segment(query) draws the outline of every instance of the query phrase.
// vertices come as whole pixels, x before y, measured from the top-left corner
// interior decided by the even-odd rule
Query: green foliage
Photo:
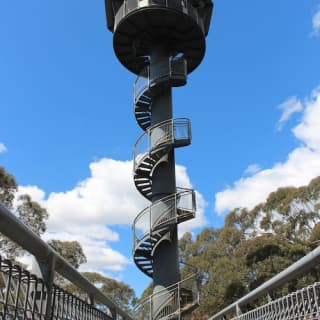
[[[232,210],[225,218],[225,224],[221,229],[205,228],[194,240],[190,234],[185,234],[180,241],[181,258],[186,263],[199,267],[202,277],[200,296],[200,307],[195,310],[191,318],[198,319],[205,319],[212,315],[257,287],[305,255],[320,243],[320,177],[314,179],[306,186],[298,188],[291,187],[281,188],[271,193],[265,202],[258,204],[254,209],[240,208]],[[314,268],[311,272],[293,280],[273,292],[273,296],[280,296],[319,280],[320,268]]]
[[[22,222],[26,225],[35,233],[39,236],[46,231],[46,224],[45,222],[48,218],[48,214],[45,208],[41,207],[40,204],[32,200],[30,196],[25,193],[18,198],[19,203],[17,208],[18,216]]]
[[[46,209],[42,208],[37,202],[33,201],[29,195],[21,195],[17,200],[17,204],[16,213],[20,220],[26,225],[35,233],[39,236],[46,230],[46,225],[45,221],[47,220],[48,216]],[[13,202],[17,188],[17,184],[14,177],[11,174],[7,173],[3,167],[0,167],[0,202],[12,210]],[[22,249],[8,238],[0,234],[0,252],[6,257],[10,259],[15,259],[19,255],[23,253]]]
[[[11,174],[7,173],[4,167],[0,166],[0,203],[8,207],[9,208],[11,208],[15,193],[17,190],[17,184],[14,177]]]
[[[119,306],[126,311],[131,312],[134,304],[136,304],[137,300],[134,290],[131,287],[124,283],[107,277],[99,273],[93,272],[84,272],[83,275],[91,282],[97,287],[108,297]],[[67,290],[76,294],[81,295],[82,293],[80,289],[71,284],[66,286]]]
[[[51,247],[75,268],[79,268],[79,266],[87,261],[86,257],[80,244],[78,241],[66,241],[54,240],[50,240],[48,243]]]

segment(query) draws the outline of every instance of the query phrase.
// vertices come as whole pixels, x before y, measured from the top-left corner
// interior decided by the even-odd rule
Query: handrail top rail
[[[193,279],[191,278],[196,278],[199,274],[199,272],[197,272],[187,276],[187,277],[182,280],[181,280],[178,282],[158,291],[157,292],[150,295],[144,299],[139,304],[134,307],[134,310],[136,310],[141,306],[142,306],[151,299],[155,296],[159,295],[166,292],[171,291],[181,286],[181,284],[187,281]]]
[[[177,122],[178,124],[181,120],[181,123],[189,123],[190,121],[190,119],[188,118],[184,118],[180,117],[182,118],[171,118],[160,122],[154,125],[149,127],[145,132],[146,133],[162,126],[167,124],[171,122],[174,124]]]
[[[154,125],[149,127],[140,135],[135,144],[133,150],[135,156],[135,151],[140,143],[140,142],[145,136],[150,135],[151,131],[157,128],[162,128],[160,127],[170,124],[168,123],[172,123],[173,126],[173,128],[176,123],[182,123],[187,124],[191,122],[190,119],[186,118],[171,118],[158,123]]]
[[[187,194],[192,194],[195,192],[194,189],[192,189],[177,187],[177,192],[166,196],[156,201],[147,207],[140,211],[138,215],[136,217],[133,222],[133,228],[135,227],[136,223],[144,214],[146,212],[149,210],[162,202],[169,200],[173,200],[175,198],[180,195]]]

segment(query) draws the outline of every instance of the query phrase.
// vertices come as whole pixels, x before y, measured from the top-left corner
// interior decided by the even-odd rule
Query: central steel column
[[[154,250],[153,259],[153,269],[154,293],[164,289],[180,281],[179,271],[178,250],[177,225],[172,230],[163,237],[160,242]],[[154,170],[152,177],[152,203],[160,200],[164,197],[176,193],[175,163],[174,156],[174,148],[172,148],[161,160]],[[161,94],[157,94],[154,98],[152,104],[151,125],[154,126],[164,121],[173,119],[172,104],[172,91],[170,85],[163,88]],[[166,47],[158,45],[152,49],[150,63],[150,79],[156,78],[161,72],[160,67],[169,66],[170,53]],[[163,299],[156,298],[154,302],[154,311],[156,312],[158,308],[166,297],[164,294]],[[157,136],[164,134],[163,129],[159,128],[160,132],[156,130],[152,133],[151,140],[155,140]],[[160,214],[165,208],[171,205],[164,202],[162,206],[158,208]],[[159,214],[153,211],[152,215],[155,220]]]

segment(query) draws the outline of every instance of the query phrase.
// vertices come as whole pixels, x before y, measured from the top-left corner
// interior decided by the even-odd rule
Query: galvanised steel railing
[[[183,1],[177,0],[125,0],[117,12],[115,16],[114,25],[114,32],[118,25],[124,17],[125,17],[130,13],[141,8],[152,6],[164,7],[169,9],[173,9],[181,12],[191,17],[198,25],[203,33],[205,35],[207,31],[204,25],[203,20],[200,16],[196,8],[192,6],[192,1],[184,0]]]
[[[236,312],[238,317],[241,315],[241,307],[246,305],[252,301],[254,301],[265,295],[269,295],[272,291],[291,280],[305,273],[320,263],[320,247],[318,247],[302,258],[264,283],[235,302],[231,304],[216,314],[209,318],[209,320],[216,320],[225,319],[226,315],[232,313]],[[281,316],[272,318],[270,315],[269,317],[260,319],[280,320],[295,319],[319,319],[319,317],[314,318],[304,315],[305,310],[302,308],[300,312],[301,314],[295,317],[283,317]],[[301,291],[308,294],[303,297],[308,296],[313,298],[307,298],[303,300],[308,304],[312,299],[318,298],[316,300],[317,308],[319,308],[318,289],[318,283],[315,284],[317,290],[315,291],[318,295],[310,296],[310,290],[305,291],[305,288]],[[282,310],[287,310],[284,304],[283,306],[281,310],[275,309],[271,311],[279,310],[276,312],[282,312]],[[278,308],[276,304],[267,304],[274,308]],[[278,299],[283,304],[285,300]],[[263,309],[259,308],[258,308],[261,313]],[[299,306],[303,306],[302,302]],[[271,314],[270,310],[269,314]]]
[[[187,64],[186,60],[182,57],[172,57],[172,58],[160,61],[152,67],[157,69],[157,73],[151,75],[150,70],[150,66],[147,66],[144,68],[136,79],[134,85],[134,104],[136,104],[142,94],[145,94],[156,85],[158,88],[160,83],[163,83],[167,85],[175,84],[179,79],[179,85],[181,85],[181,82],[185,83],[187,78]]]
[[[45,319],[47,312],[47,300],[49,296],[47,291],[47,287],[44,281],[18,265],[12,264],[11,261],[4,259],[0,256],[0,318],[6,320]],[[63,320],[61,319],[97,320],[111,320],[112,316],[101,311],[82,298],[74,295],[68,292],[54,284],[52,289],[52,300],[50,314],[50,319]]]
[[[56,319],[74,319],[88,320],[103,319],[107,319],[107,313],[102,314],[98,313],[92,309],[94,304],[97,303],[112,315],[112,319],[133,320],[130,315],[119,307],[110,299],[106,296],[87,279],[75,269],[51,247],[25,225],[4,206],[0,203],[0,232],[26,250],[35,257],[39,265],[42,277],[41,279],[24,271],[18,266],[14,267],[9,261],[1,260],[0,294],[1,306],[0,314],[3,320],[12,319],[40,319],[51,320],[53,315]],[[72,297],[60,288],[56,287],[53,281],[55,271],[84,291],[92,306],[86,305]],[[61,301],[70,301],[70,299],[76,301],[80,309],[76,311],[70,311],[75,307],[65,303],[61,306]],[[18,313],[34,313],[34,317],[11,318],[11,314]],[[82,311],[83,316],[76,317],[64,315],[72,313],[81,314]],[[95,313],[99,314],[98,318],[92,317]],[[2,316],[7,313],[9,316]]]
[[[133,233],[134,243],[133,250],[135,251],[139,242],[159,228],[168,226],[173,223],[178,223],[179,217],[183,219],[187,214],[189,219],[195,217],[196,207],[196,199],[194,190],[191,189],[177,188],[177,193],[165,197],[149,206],[140,212],[133,222]],[[160,213],[155,220],[153,217],[153,212]]]
[[[134,309],[135,320],[168,319],[180,319],[183,314],[184,309],[186,310],[193,306],[199,305],[198,273],[195,273],[186,277],[185,279],[169,287],[159,291],[151,295],[145,299]],[[156,307],[153,301],[157,301]],[[159,305],[159,300],[162,303]]]
[[[181,144],[186,145],[190,143],[191,139],[191,127],[190,120],[186,118],[178,118],[176,119],[169,119],[147,129],[138,139],[134,147],[133,152],[134,166],[133,170],[136,171],[139,165],[147,155],[153,152],[157,149],[164,147],[171,147],[178,146]]]
[[[275,320],[279,319],[302,320],[320,319],[320,282],[313,283],[314,284],[292,293],[273,301],[271,301],[266,304],[248,312],[232,318],[232,320]]]

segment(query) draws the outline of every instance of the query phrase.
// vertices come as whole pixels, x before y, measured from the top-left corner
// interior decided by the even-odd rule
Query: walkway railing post
[[[240,306],[237,304],[236,307],[236,314],[238,318],[242,313]]]
[[[94,306],[94,295],[90,294],[89,297],[89,304],[92,306]]]
[[[116,309],[112,308],[110,310],[112,317],[112,319],[116,320],[117,318],[117,314]]]
[[[45,320],[50,320],[52,319],[52,315],[53,293],[53,285],[56,259],[54,255],[51,255],[49,259],[44,263],[38,260],[37,261],[41,274],[41,276],[45,284],[46,290],[46,305]]]

